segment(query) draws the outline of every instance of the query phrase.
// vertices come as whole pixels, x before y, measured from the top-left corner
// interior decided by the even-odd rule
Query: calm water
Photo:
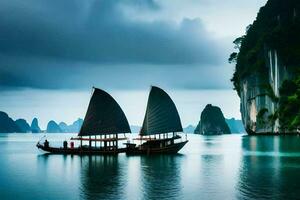
[[[237,135],[207,137],[195,135],[189,135],[190,141],[178,155],[170,156],[137,156],[129,157],[122,154],[116,157],[92,156],[79,156],[45,155],[34,147],[41,135],[23,134],[1,134],[0,139],[0,199],[114,199],[243,199],[300,199],[300,137],[253,137]],[[73,135],[59,134],[61,135],[49,134],[50,143],[61,141]]]

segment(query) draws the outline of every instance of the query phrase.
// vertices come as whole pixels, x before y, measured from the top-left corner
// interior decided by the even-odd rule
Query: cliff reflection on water
[[[300,195],[300,137],[276,137],[231,135],[217,136],[210,136],[190,135],[188,144],[178,155],[144,156],[127,156],[123,154],[118,156],[69,156],[44,154],[35,148],[36,142],[40,136],[28,134],[21,135],[13,134],[0,137],[0,187],[1,199],[123,199],[297,199]],[[62,141],[67,135],[55,135],[51,136],[58,141]]]
[[[244,155],[241,160],[240,175],[238,183],[238,197],[243,198],[250,198],[257,199],[261,198],[268,199],[299,199],[300,179],[300,175],[299,171],[300,167],[300,138],[296,136],[270,137],[266,136],[246,136],[242,138],[242,144]]]

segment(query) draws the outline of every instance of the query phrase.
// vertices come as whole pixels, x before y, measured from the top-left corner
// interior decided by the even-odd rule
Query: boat
[[[70,139],[80,141],[80,145],[78,147],[74,147],[74,142],[72,141],[69,147],[66,141],[63,142],[63,147],[51,147],[46,139],[44,143],[38,142],[36,147],[50,153],[56,154],[95,155],[103,155],[108,154],[115,155],[126,151],[126,147],[120,148],[118,146],[118,142],[121,140],[127,140],[126,133],[131,133],[130,127],[127,119],[123,111],[119,105],[110,94],[102,90],[97,88],[93,88],[92,94],[85,117],[81,128],[79,132],[77,137]],[[83,145],[83,142],[88,142],[88,144]]]
[[[184,146],[188,142],[186,134],[185,141],[179,133],[183,132],[181,121],[176,107],[174,103],[170,97],[165,91],[158,87],[152,86],[149,94],[147,106],[145,115],[142,127],[139,134],[139,138],[134,139],[140,141],[140,146],[133,142],[129,142],[125,143],[126,147],[126,155],[153,154],[175,154],[179,152]]]

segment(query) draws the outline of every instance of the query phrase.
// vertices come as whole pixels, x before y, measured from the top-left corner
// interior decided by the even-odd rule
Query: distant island
[[[14,121],[7,113],[0,111],[0,133],[43,133],[41,132],[48,133],[77,133],[79,132],[83,122],[83,119],[79,118],[69,125],[64,122],[57,123],[53,120],[49,121],[45,130],[42,130],[39,125],[38,119],[34,118],[30,124],[24,119],[18,119]],[[236,120],[234,118],[230,119],[225,119],[226,122],[230,129],[231,133],[244,133],[245,131],[242,124],[241,120]],[[188,125],[188,126],[182,129],[184,133],[194,133],[196,126],[192,125]],[[130,126],[132,133],[139,133],[141,126],[133,125]]]
[[[63,131],[57,123],[53,120],[51,120],[50,122],[49,120],[46,131],[48,133],[62,133]]]
[[[31,126],[31,132],[34,133],[40,133],[41,131],[41,130],[38,123],[38,119],[36,118],[35,117],[32,121]]]
[[[8,116],[9,115],[4,112],[1,112],[0,110],[0,133],[9,133],[20,132],[21,130],[15,121]]]
[[[14,121],[7,113],[0,111],[0,133],[40,133],[44,132],[51,133],[78,133],[82,125],[83,121],[84,120],[80,118],[73,122],[73,123],[69,125],[65,124],[67,123],[61,122],[58,125],[53,119],[48,122],[46,130],[41,130],[37,117],[33,119],[31,125],[29,125],[27,121],[24,119],[18,119]]]
[[[261,8],[255,21],[247,27],[246,35],[237,38],[234,42],[237,51],[230,55],[229,62],[235,64],[235,72],[232,79],[235,88],[241,100],[241,112],[243,121],[247,131],[250,134],[298,134],[300,127],[300,73],[299,69],[300,59],[300,15],[299,11],[300,1],[291,1],[269,0],[265,6]]]
[[[234,118],[230,118],[232,119],[225,119],[226,122],[229,127],[229,128],[232,134],[233,133],[246,133],[246,131],[243,124],[242,120],[238,120]]]
[[[231,131],[228,125],[220,108],[219,107],[208,104],[202,112],[201,115],[200,120],[194,132],[194,133],[198,134],[207,135],[214,135],[227,134],[231,134]]]
[[[15,123],[19,130],[19,132],[25,133],[30,132],[32,132],[31,128],[25,119],[19,119],[15,121]]]

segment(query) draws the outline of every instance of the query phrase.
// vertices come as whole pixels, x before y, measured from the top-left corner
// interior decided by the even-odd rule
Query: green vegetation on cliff
[[[269,0],[265,6],[261,8],[254,23],[247,27],[246,35],[236,39],[234,42],[236,48],[238,52],[235,52],[230,55],[229,62],[236,64],[235,72],[232,79],[235,89],[241,96],[241,84],[248,76],[255,76],[266,82],[269,80],[268,72],[267,53],[270,50],[276,50],[278,53],[280,61],[285,68],[292,76],[282,84],[280,91],[280,97],[275,96],[271,87],[267,84],[261,85],[267,92],[267,94],[274,102],[279,103],[279,108],[273,116],[269,116],[269,120],[274,121],[278,116],[282,130],[294,130],[300,127],[300,0]]]
[[[300,125],[300,76],[298,73],[296,78],[292,80],[286,80],[283,84],[280,90],[280,95],[281,95],[279,103],[279,119],[282,129],[288,130],[292,130],[299,129]]]

